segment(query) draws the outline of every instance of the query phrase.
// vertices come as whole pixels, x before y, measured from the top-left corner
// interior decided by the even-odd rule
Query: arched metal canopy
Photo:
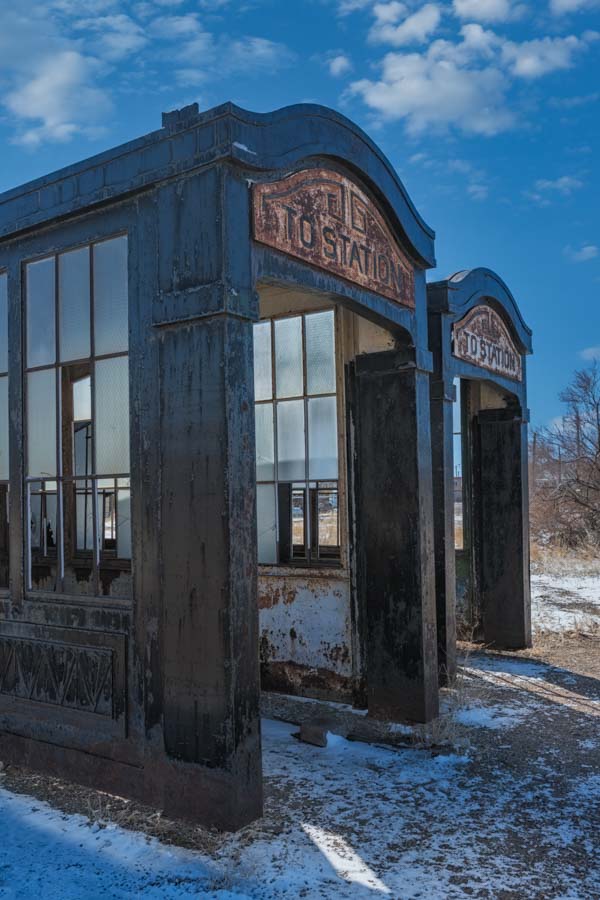
[[[434,234],[417,212],[405,188],[388,159],[377,146],[358,126],[334,110],[314,104],[293,105],[268,113],[252,113],[229,102],[200,113],[196,104],[163,115],[163,127],[142,137],[13,189],[0,195],[0,239],[78,210],[113,200],[122,195],[142,191],[152,184],[228,158],[256,171],[282,174],[316,157],[335,160],[354,172],[370,189],[390,220],[391,228],[396,227],[407,250],[422,268],[434,267]]]
[[[507,285],[497,273],[485,267],[479,267],[474,269],[458,271],[447,279],[428,284],[427,295],[429,311],[449,315],[453,321],[459,321],[474,307],[485,303],[492,306],[506,321],[518,343],[521,352],[529,356],[532,352],[532,332],[525,322],[514,297]]]

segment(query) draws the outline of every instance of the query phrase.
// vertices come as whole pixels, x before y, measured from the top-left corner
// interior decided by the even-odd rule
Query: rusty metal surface
[[[452,336],[453,340],[452,352],[459,359],[521,383],[523,377],[521,356],[506,326],[499,315],[490,306],[478,306],[473,309],[460,321],[454,324]]]
[[[349,579],[345,577],[327,576],[319,570],[315,575],[290,573],[279,575],[272,574],[259,576],[258,585],[262,687],[266,689],[334,698],[346,700],[350,694],[353,675],[352,635]]]
[[[275,182],[253,185],[253,232],[255,240],[303,260],[410,308],[415,306],[414,274],[412,265],[400,247],[381,213],[357,183],[335,171],[322,168],[301,171]]]

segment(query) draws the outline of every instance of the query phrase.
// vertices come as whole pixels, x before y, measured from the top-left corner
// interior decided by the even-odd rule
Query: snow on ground
[[[469,755],[375,746],[334,737],[324,749],[302,744],[292,736],[296,726],[267,720],[262,727],[267,801],[265,820],[235,835],[223,835],[213,856],[169,847],[111,824],[104,828],[82,816],[62,814],[41,802],[0,789],[0,894],[1,898],[60,900],[91,898],[201,898],[272,900],[291,898],[391,898],[395,900],[510,897],[549,897],[578,900],[600,896],[600,877],[593,863],[597,847],[593,824],[600,799],[600,777],[586,764],[567,782],[563,777],[563,753],[535,737],[536,753],[525,766],[526,751],[515,755],[508,735],[530,737],[532,728],[522,724],[524,707],[530,712],[542,703],[547,714],[560,718],[572,711],[534,695],[534,705],[517,707],[515,678],[543,682],[549,667],[527,661],[479,658],[469,661],[470,678],[510,679],[488,688],[497,692],[487,702],[480,699],[466,710],[461,720],[475,740],[491,735],[490,754],[475,746]],[[579,712],[578,744],[593,741]],[[493,736],[503,728],[503,741]],[[554,720],[549,734],[557,732]]]
[[[590,630],[600,626],[600,574],[584,572],[559,572],[546,571],[531,575],[532,608],[532,620],[534,631],[549,631]]]
[[[396,900],[514,897],[584,900],[600,897],[600,776],[598,769],[600,698],[597,682],[535,660],[475,653],[462,661],[466,691],[458,710],[445,700],[445,717],[457,731],[455,745],[468,750],[449,752],[368,745],[330,734],[327,748],[312,747],[294,740],[295,726],[269,720],[263,722],[263,757],[266,803],[264,819],[236,834],[217,837],[212,855],[175,848],[109,823],[99,824],[82,815],[68,815],[30,797],[0,789],[0,898],[57,900],[213,898],[217,900],[286,900],[290,898],[392,898]],[[586,571],[545,571],[532,576],[534,629],[562,631],[596,628],[600,621],[600,574]]]
[[[491,706],[480,703],[474,703],[458,710],[455,714],[455,719],[459,724],[471,727],[482,727],[497,730],[513,727],[523,721],[527,715],[527,711],[524,707],[519,708],[502,705]]]

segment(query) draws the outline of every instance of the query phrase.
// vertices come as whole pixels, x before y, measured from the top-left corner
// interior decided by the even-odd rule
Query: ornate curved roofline
[[[293,105],[268,113],[257,113],[226,103],[200,113],[196,104],[164,115],[161,129],[8,191],[0,195],[0,239],[40,225],[54,218],[71,214],[96,204],[111,202],[123,195],[146,190],[155,182],[179,176],[219,160],[230,158],[248,168],[263,172],[289,169],[315,157],[330,158],[345,165],[367,184],[395,226],[401,231],[407,249],[421,266],[434,266],[434,234],[417,212],[404,186],[386,156],[360,128],[340,113],[323,106],[308,104]]]
[[[427,287],[428,308],[432,311],[450,315],[456,320],[460,319],[475,306],[484,302],[492,304],[509,325],[520,343],[522,352],[532,354],[532,331],[525,322],[513,294],[500,276],[489,268],[479,267],[469,270],[460,270],[445,280],[429,283]]]

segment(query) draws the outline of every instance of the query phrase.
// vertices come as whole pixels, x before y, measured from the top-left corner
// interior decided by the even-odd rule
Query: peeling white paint
[[[258,586],[261,605],[259,616],[261,637],[267,637],[270,649],[270,661],[286,662],[290,661],[305,666],[323,668],[344,677],[352,677],[352,644],[351,629],[350,584],[347,578],[313,578],[309,575],[303,574],[299,576],[289,575],[281,576],[259,575]]]

